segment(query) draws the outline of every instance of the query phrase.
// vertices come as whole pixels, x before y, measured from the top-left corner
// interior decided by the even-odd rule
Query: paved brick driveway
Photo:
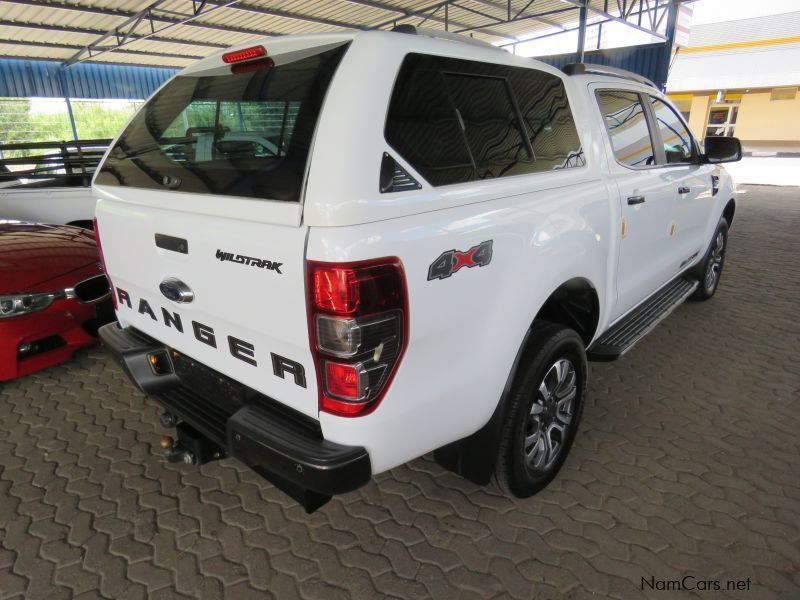
[[[168,598],[181,597],[279,598],[472,597],[676,597],[670,592],[641,591],[641,578],[751,579],[751,592],[737,592],[740,598],[800,598],[800,384],[800,189],[750,187],[741,199],[722,285],[713,302],[683,306],[621,362],[594,365],[590,399],[576,445],[559,479],[538,497],[520,502],[477,487],[422,459],[382,476],[362,490],[337,499],[311,516],[233,459],[198,467],[164,464],[152,451],[160,436],[156,406],[142,398],[98,348],[80,354],[74,362],[0,387],[0,598]]]

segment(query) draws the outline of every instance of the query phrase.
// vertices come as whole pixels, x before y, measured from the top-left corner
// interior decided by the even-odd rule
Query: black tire
[[[580,422],[586,390],[588,367],[583,341],[575,331],[558,324],[542,321],[534,324],[534,331],[523,356],[512,388],[502,428],[495,475],[498,486],[505,492],[520,498],[529,497],[547,486],[559,472],[569,452]],[[567,361],[574,371],[574,398],[571,403],[569,423],[564,427],[565,401],[569,395],[568,388],[560,384],[559,374],[565,371],[563,361]],[[551,388],[551,399],[546,398],[541,386]],[[558,449],[550,456],[554,442],[558,442]],[[563,431],[558,432],[557,425],[563,426]],[[538,429],[539,437],[534,434]]]
[[[692,272],[700,283],[690,299],[694,301],[704,301],[713,297],[719,285],[724,265],[728,236],[728,222],[722,217],[715,231],[708,249],[704,258]]]

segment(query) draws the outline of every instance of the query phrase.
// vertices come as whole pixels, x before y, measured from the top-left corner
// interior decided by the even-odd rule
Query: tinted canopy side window
[[[585,159],[563,82],[559,77],[532,69],[514,69],[513,84],[535,159],[531,169],[523,169],[522,172],[545,171],[584,166]]]
[[[465,146],[470,153],[479,178],[501,176],[505,170],[522,161],[530,162],[532,158],[524,139],[520,125],[521,118],[511,96],[507,81],[503,78],[449,73],[445,73],[444,77],[447,91],[456,114],[458,127],[463,131]]]
[[[618,90],[597,90],[596,95],[606,126],[617,162],[632,167],[644,167],[655,164],[655,154],[647,121],[642,103],[638,93]]]
[[[579,166],[584,165],[583,154],[562,81],[557,76],[535,70],[411,53],[403,63],[393,93],[386,124],[385,135],[388,142],[434,186]]]
[[[677,113],[667,104],[661,100],[651,96],[650,99],[666,157],[666,163],[673,164],[690,163],[694,161],[695,155],[694,145],[690,133]]]

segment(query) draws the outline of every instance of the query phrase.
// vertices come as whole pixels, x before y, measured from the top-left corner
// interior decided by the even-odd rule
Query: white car
[[[573,442],[585,399],[589,360],[618,358],[686,298],[709,299],[717,289],[736,200],[731,179],[717,163],[739,159],[742,147],[734,138],[708,138],[704,153],[666,97],[641,77],[611,69],[576,64],[565,71],[468,40],[406,27],[398,32],[359,32],[273,38],[211,56],[182,71],[151,98],[112,145],[96,175],[97,228],[120,322],[101,329],[102,339],[136,384],[164,406],[163,425],[177,428],[177,440],[165,439],[169,459],[202,462],[226,455],[238,457],[312,510],[332,496],[363,486],[376,474],[432,451],[441,464],[478,483],[496,482],[517,497],[530,496],[557,474]]]
[[[0,145],[0,219],[77,226],[91,229],[96,201],[90,187],[93,171],[110,140],[83,140],[71,142],[44,142],[16,143]],[[24,157],[14,156],[20,151],[25,153]]]
[[[4,219],[64,225],[70,225],[88,228],[92,226],[96,198],[89,187],[49,187],[41,185],[43,180],[38,180],[32,185],[25,181],[12,185],[0,186],[0,217]]]

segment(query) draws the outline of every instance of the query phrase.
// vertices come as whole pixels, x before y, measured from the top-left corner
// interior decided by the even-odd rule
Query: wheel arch
[[[440,465],[479,485],[488,485],[494,472],[502,425],[505,417],[509,397],[515,381],[523,355],[527,349],[537,321],[551,321],[576,330],[587,346],[594,337],[599,323],[600,307],[597,290],[590,280],[584,277],[573,277],[556,286],[532,317],[516,354],[501,395],[489,421],[475,433],[436,450],[433,456]]]
[[[552,291],[531,322],[529,328],[539,319],[561,324],[577,331],[587,347],[593,339],[599,323],[600,313],[600,302],[596,288],[589,279],[582,277],[574,277],[564,282]]]
[[[736,206],[736,202],[734,198],[731,198],[727,203],[723,211],[722,215],[726,220],[730,229],[733,222],[735,211]]]

